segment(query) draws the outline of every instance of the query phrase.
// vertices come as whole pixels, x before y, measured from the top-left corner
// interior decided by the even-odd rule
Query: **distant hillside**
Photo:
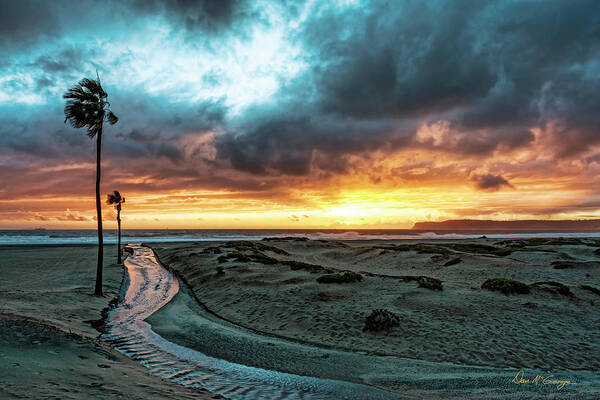
[[[438,222],[419,222],[415,223],[412,229],[417,230],[495,230],[528,231],[536,230],[547,231],[600,231],[600,219],[592,220],[524,220],[506,221],[484,220],[450,220]]]

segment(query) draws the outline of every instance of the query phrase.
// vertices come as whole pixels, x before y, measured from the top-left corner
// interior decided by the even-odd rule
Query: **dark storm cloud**
[[[484,2],[458,1],[430,3],[410,2],[400,4],[374,0],[364,9],[353,10],[341,16],[333,10],[309,21],[304,36],[305,42],[319,55],[312,71],[319,89],[321,103],[325,109],[357,117],[391,114],[404,116],[416,114],[428,116],[461,107],[465,110],[454,115],[457,123],[472,126],[495,126],[518,121],[530,123],[540,116],[535,104],[546,84],[551,84],[558,93],[570,94],[563,85],[584,87],[580,71],[587,61],[597,59],[600,48],[600,3],[593,1],[545,2],[543,8],[538,1],[508,2]]]
[[[514,188],[507,179],[500,175],[488,174],[478,175],[480,174],[474,174],[471,178],[477,188],[481,190],[491,191],[495,191],[500,189],[504,187]]]
[[[197,32],[217,32],[238,27],[236,21],[258,16],[246,0],[174,0],[170,1],[150,0],[138,0],[98,2],[93,0],[70,0],[52,1],[30,0],[1,0],[0,5],[0,49],[5,48],[17,51],[43,40],[61,38],[74,32],[98,36],[98,32],[120,31],[140,17],[158,15],[162,15],[171,23],[174,30],[182,29]],[[9,54],[0,53],[0,66],[7,63]]]
[[[183,146],[178,143],[179,139],[190,133],[200,133],[218,126],[222,123],[226,108],[220,102],[208,101],[193,105],[185,104],[170,105],[162,100],[146,96],[140,97],[134,92],[110,91],[110,97],[114,110],[121,119],[117,125],[106,127],[103,144],[104,159],[108,160],[112,158],[127,159],[131,162],[146,158],[164,158],[175,163],[190,161],[184,158]],[[62,105],[58,104],[51,107],[45,106],[36,107],[17,105],[0,109],[0,151],[0,155],[21,155],[27,157],[55,160],[65,159],[74,162],[88,161],[94,143],[81,131],[71,128],[64,123]]]
[[[174,0],[170,1],[150,0],[133,0],[131,3],[134,9],[138,12],[146,14],[159,14],[163,15],[173,23],[174,27],[186,29],[190,31],[215,31],[232,27],[233,23],[239,19],[249,16],[249,9],[247,1],[243,0]]]
[[[12,46],[30,44],[36,40],[40,35],[49,36],[55,36],[60,33],[60,29],[56,15],[51,3],[42,1],[30,0],[21,0],[17,1],[3,0],[0,5],[0,46]]]
[[[494,71],[490,70],[486,54],[473,48],[474,43],[481,33],[468,28],[479,12],[479,6],[472,2],[461,4],[455,2],[449,7],[434,3],[408,2],[403,4],[380,1],[367,3],[365,8],[351,10],[341,16],[334,10],[310,20],[304,33],[304,40],[320,58],[313,68],[313,73],[320,91],[320,101],[324,109],[356,117],[366,117],[376,115],[422,115],[450,105],[463,104],[484,95],[494,83]]]
[[[235,131],[217,137],[215,144],[218,157],[229,160],[234,168],[257,174],[274,174],[307,175],[314,166],[321,170],[343,173],[349,168],[343,156],[374,150],[386,146],[399,147],[409,142],[415,127],[409,121],[377,120],[346,120],[320,113],[303,105],[287,105],[285,114],[278,108],[252,112]]]
[[[71,47],[69,47],[64,49],[57,54],[53,55],[44,55],[39,57],[31,66],[39,68],[48,73],[67,72],[71,72],[81,70],[85,62],[95,55],[95,51],[86,51]]]
[[[451,146],[447,149],[455,154],[470,155],[487,155],[498,149],[505,151],[510,151],[530,144],[535,139],[532,133],[522,128],[501,127],[495,130],[489,131],[484,134],[480,134],[476,131],[465,134]]]
[[[72,46],[66,46],[58,51],[49,52],[40,56],[34,61],[28,64],[27,67],[39,71],[36,75],[35,82],[36,80],[35,88],[41,93],[48,90],[57,85],[57,82],[75,81],[81,78],[82,71],[84,71],[90,62],[99,53],[94,49],[90,49],[76,48]]]
[[[308,174],[313,150],[329,153],[331,165],[348,153],[385,148],[392,151],[411,145],[406,130],[393,128],[393,121],[432,122],[446,119],[458,136],[444,147],[431,147],[460,155],[487,156],[497,150],[508,151],[531,145],[534,138],[530,129],[552,121],[561,121],[564,125],[556,135],[570,140],[557,140],[553,150],[558,157],[574,156],[600,140],[597,128],[600,124],[600,95],[600,2],[581,0],[572,2],[554,1],[541,3],[537,1],[474,2],[470,1],[408,2],[370,1],[359,7],[342,10],[326,7],[310,16],[296,37],[308,49],[310,66],[308,71],[282,89],[280,97],[295,100],[284,102],[269,115],[256,113],[253,129],[238,130],[220,138],[217,147],[219,157],[230,160],[235,168],[264,175],[267,171],[294,174]],[[356,136],[356,126],[375,121],[389,120],[375,129],[366,129]],[[297,104],[310,104],[310,111],[298,117]],[[321,127],[326,120],[329,129]]]

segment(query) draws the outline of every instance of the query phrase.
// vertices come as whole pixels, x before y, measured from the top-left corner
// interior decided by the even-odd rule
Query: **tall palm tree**
[[[118,241],[117,245],[118,255],[118,264],[121,264],[121,220],[120,215],[122,207],[122,203],[125,203],[125,198],[121,196],[120,192],[115,190],[114,192],[107,195],[107,205],[114,205],[117,212],[118,234]]]
[[[97,73],[97,80],[84,78],[77,84],[69,89],[63,96],[67,100],[64,109],[65,119],[65,123],[68,121],[71,126],[75,128],[87,128],[87,134],[91,139],[96,138],[96,152],[97,156],[96,163],[96,205],[98,229],[98,254],[95,289],[94,294],[98,296],[102,295],[103,238],[102,231],[102,222],[100,192],[101,170],[101,145],[103,126],[103,122],[106,120],[112,125],[118,122],[118,117],[109,110],[110,103],[107,100],[108,94],[104,91]]]

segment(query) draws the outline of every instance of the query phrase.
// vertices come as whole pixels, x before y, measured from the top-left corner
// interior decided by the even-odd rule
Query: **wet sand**
[[[164,336],[223,358],[301,374],[309,368],[323,376],[337,379],[342,375],[351,380],[381,385],[409,394],[442,397],[436,386],[451,398],[478,394],[483,398],[522,395],[526,398],[581,398],[582,394],[599,395],[600,339],[593,333],[600,324],[600,296],[580,286],[600,287],[598,245],[594,240],[540,243],[481,239],[464,241],[349,241],[345,242],[282,240],[260,242],[272,249],[239,243],[199,243],[153,245],[163,263],[174,269],[191,288],[190,295],[205,305],[209,312],[249,331],[271,337],[275,345],[271,353],[253,348],[251,356],[238,350],[194,340],[194,322],[181,323],[186,317],[200,312],[182,295],[150,319],[154,329]],[[580,383],[560,390],[537,386],[533,392],[525,385],[517,385],[509,381],[522,367],[526,371],[549,371],[565,379],[579,377]],[[529,294],[506,295],[481,289],[482,282],[495,277],[514,279],[528,284],[551,281],[566,285],[572,295],[563,295],[550,284],[533,285]],[[324,285],[315,281],[325,271],[311,272],[308,266],[292,267],[290,261],[299,261],[321,266],[334,272],[348,270],[363,274],[362,282]],[[365,320],[372,310],[382,308],[394,312],[399,318],[400,324],[386,333],[363,332]],[[302,343],[321,350],[307,356],[305,360],[289,358],[279,352],[275,339]],[[422,275],[442,280],[443,290],[428,290],[400,277]],[[463,377],[480,372],[483,380],[467,384],[468,379],[451,379],[441,383],[435,376],[450,375],[458,370]],[[364,356],[344,366],[343,359],[329,358],[325,351],[334,350]],[[479,245],[512,250],[507,254],[498,255]],[[461,386],[468,386],[450,393],[444,385]],[[410,370],[412,381],[402,371],[403,367]]]
[[[211,398],[208,393],[183,387],[151,375],[147,369],[112,349],[109,345],[98,340],[99,333],[89,321],[101,319],[101,312],[118,293],[123,275],[123,267],[109,263],[113,256],[114,246],[105,246],[105,295],[101,298],[92,296],[95,273],[96,246],[0,246],[0,399],[79,399],[83,398],[100,399],[184,399]]]

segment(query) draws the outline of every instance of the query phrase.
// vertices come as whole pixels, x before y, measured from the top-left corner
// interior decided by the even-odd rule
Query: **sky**
[[[124,195],[123,226],[127,228],[410,228],[414,222],[453,219],[600,219],[600,2],[595,0],[399,1],[175,0],[66,1],[0,0],[0,228],[95,228],[95,144],[84,132],[65,125],[62,94],[82,78],[99,74],[119,123],[103,129],[102,194],[118,189]],[[104,204],[105,227],[114,227],[114,210]]]

